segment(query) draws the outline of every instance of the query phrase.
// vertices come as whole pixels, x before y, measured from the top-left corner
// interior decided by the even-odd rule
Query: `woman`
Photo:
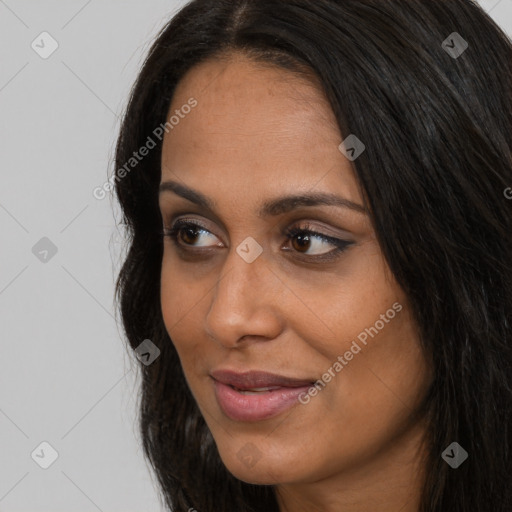
[[[512,50],[510,41],[478,5],[469,0],[287,0],[192,0],[159,33],[133,89],[117,145],[115,185],[131,245],[118,279],[117,292],[128,342],[137,351],[145,340],[140,424],[145,454],[153,465],[169,509],[180,512],[286,511],[503,512],[511,510],[512,312],[512,204],[504,192],[512,185]]]

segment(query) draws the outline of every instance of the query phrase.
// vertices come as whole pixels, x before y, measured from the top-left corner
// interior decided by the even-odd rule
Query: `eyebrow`
[[[362,214],[368,215],[368,210],[363,206],[341,197],[333,194],[323,193],[311,193],[307,194],[290,195],[281,197],[264,202],[258,213],[259,217],[277,216],[294,210],[300,207],[325,206],[334,206],[348,208]],[[200,206],[209,211],[214,212],[216,203],[201,193],[175,181],[167,181],[160,184],[159,189],[160,194],[170,191],[183,198]]]

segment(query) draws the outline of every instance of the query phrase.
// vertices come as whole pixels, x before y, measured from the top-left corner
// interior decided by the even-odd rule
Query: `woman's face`
[[[165,237],[161,279],[161,303],[166,328],[178,352],[188,385],[213,435],[223,462],[237,478],[251,483],[282,484],[314,482],[340,474],[361,473],[396,456],[409,463],[420,432],[410,420],[431,381],[404,293],[395,281],[383,257],[357,185],[351,161],[338,149],[342,139],[329,105],[316,87],[279,68],[259,66],[243,58],[233,58],[230,62],[210,61],[193,68],[178,85],[168,116],[177,115],[163,142],[160,206],[165,228],[176,228],[175,222],[186,220],[190,225],[179,224],[175,239]],[[337,199],[318,201],[320,194]]]

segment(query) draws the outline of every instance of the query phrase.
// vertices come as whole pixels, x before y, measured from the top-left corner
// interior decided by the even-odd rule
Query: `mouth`
[[[314,384],[314,380],[308,379],[300,379],[259,371],[253,371],[240,373],[227,370],[214,370],[210,375],[214,382],[216,399],[223,412],[231,419],[237,421],[260,421],[277,416],[297,403],[300,396],[304,393]]]

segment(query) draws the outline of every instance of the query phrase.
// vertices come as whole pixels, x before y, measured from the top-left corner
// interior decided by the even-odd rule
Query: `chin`
[[[259,441],[255,442],[228,439],[223,446],[218,446],[220,457],[227,470],[236,478],[246,483],[258,485],[274,485],[286,483],[292,480],[300,480],[306,476],[298,474],[304,461],[300,454],[295,455],[283,450],[279,450],[279,446],[269,446]]]
[[[248,484],[261,485],[274,485],[281,484],[289,480],[290,476],[284,467],[279,467],[272,463],[260,461],[252,467],[247,466],[239,461],[230,459],[225,461],[222,459],[228,471],[236,478]],[[289,468],[289,465],[282,461],[281,460],[280,464]]]

